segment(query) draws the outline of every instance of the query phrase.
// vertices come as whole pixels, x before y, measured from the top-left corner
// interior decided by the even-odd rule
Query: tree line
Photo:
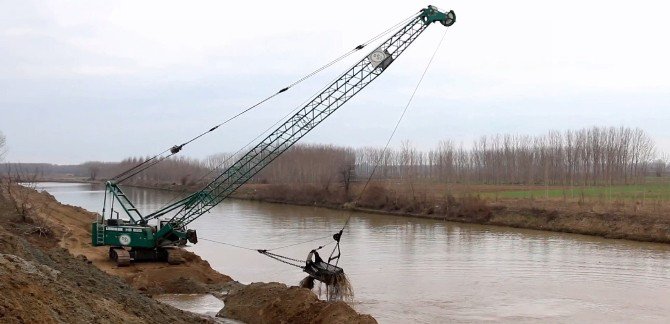
[[[666,168],[666,160],[658,158],[653,140],[641,129],[622,127],[593,127],[578,130],[552,131],[538,136],[506,134],[482,137],[467,147],[449,140],[440,141],[433,149],[421,151],[407,141],[402,142],[400,147],[388,149],[369,147],[355,149],[330,145],[302,144],[295,145],[252,179],[252,182],[277,184],[302,183],[318,185],[326,189],[335,185],[347,189],[352,182],[364,181],[372,176],[376,180],[405,180],[431,182],[498,185],[505,184],[536,185],[571,185],[580,186],[640,183],[649,175],[663,176]],[[226,153],[213,155],[201,160],[184,157],[172,157],[129,179],[128,183],[148,185],[168,184],[183,185],[201,185],[211,180],[239,157]],[[119,162],[86,162],[74,173],[92,180],[108,179],[148,159],[135,156]]]
[[[379,179],[420,179],[448,183],[492,184],[594,185],[639,183],[654,169],[659,177],[665,168],[665,161],[661,159],[653,161],[656,155],[654,141],[642,130],[622,127],[592,128],[562,132],[552,131],[540,136],[516,135],[508,134],[482,137],[469,148],[455,144],[451,141],[441,141],[435,148],[425,152],[419,151],[407,142],[403,142],[400,148],[384,151],[378,148],[366,148],[357,150],[358,176],[368,175],[376,168],[375,176]]]

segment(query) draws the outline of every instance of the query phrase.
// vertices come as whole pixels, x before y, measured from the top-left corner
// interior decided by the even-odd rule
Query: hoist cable
[[[124,177],[120,180],[117,180],[117,183],[122,182],[156,164],[156,163],[147,166],[136,172],[137,169],[158,158],[167,152],[172,152],[167,158],[177,153],[185,146],[211,132],[257,107],[278,95],[284,92],[324,70],[347,57],[353,53],[365,48],[366,46],[387,34],[398,26],[417,16],[417,12],[411,16],[394,25],[381,33],[344,54],[332,60],[328,63],[320,67],[297,80],[273,94],[265,98],[204,132],[179,145],[176,145],[161,152],[133,167],[113,177],[112,181]],[[163,157],[159,162],[165,159]],[[131,176],[125,176],[129,174]]]
[[[350,51],[344,54],[338,58],[325,65],[309,74],[290,85],[286,88],[289,88],[301,82],[325,69],[331,66],[342,59],[357,51],[362,49],[390,32],[394,30],[399,26],[404,24],[408,21],[415,18],[419,13],[415,13],[392,26],[367,41],[356,47]]]
[[[234,158],[245,149],[256,142],[259,138],[263,136],[273,129],[279,124],[291,116],[319,94],[329,86],[327,84],[318,92],[290,111],[250,141],[245,145],[229,156],[215,167],[211,169],[195,181],[197,183],[203,180],[216,171],[218,171],[229,161]],[[400,25],[404,24],[409,20],[414,18],[418,15],[413,13],[413,15],[405,19],[391,27],[359,46],[365,46],[373,42],[387,34],[391,31],[396,29]],[[184,198],[185,196],[177,194],[160,208],[160,210],[168,206],[174,202],[180,197]],[[333,79],[331,83],[340,78],[341,75]]]
[[[394,128],[392,133],[387,141],[384,152],[388,149],[390,142],[395,134],[400,123],[404,117],[418,89],[430,66],[446,35],[446,29],[435,51],[431,57],[420,79]],[[269,251],[276,250],[303,244],[322,239],[329,238],[331,236],[327,236],[297,243],[291,244],[285,246],[272,249],[262,250],[256,250],[260,253],[284,263],[295,265],[280,259],[280,258],[291,259],[289,258],[267,252]],[[339,233],[340,236],[350,221],[351,215],[349,215],[342,228]],[[256,139],[266,132],[292,113],[292,111],[273,125],[260,135],[256,137]],[[373,170],[363,190],[364,191],[371,179],[375,171]],[[322,248],[335,242],[334,240],[329,243],[318,247],[317,250],[322,249]],[[243,149],[239,149],[238,152],[232,155],[227,159],[221,165],[238,153]],[[331,258],[337,246],[331,253],[329,258]],[[383,33],[376,37],[377,39],[385,34]],[[255,139],[245,146],[246,147],[256,140]],[[360,194],[356,200],[357,202],[360,198]],[[251,248],[243,248],[247,250]],[[298,106],[295,110],[301,106]],[[338,240],[338,246],[339,244],[339,238]]]
[[[394,25],[390,27],[376,36],[364,43],[366,46],[384,36],[392,31],[393,31],[400,26],[405,24],[409,21],[416,18],[421,12],[420,10],[419,12],[415,12],[415,13]]]
[[[309,240],[283,246],[270,249],[267,249],[267,251],[272,251],[286,248],[304,244],[329,238],[332,238],[332,235],[327,235],[329,236],[326,236]],[[326,246],[333,243],[334,242],[331,242],[329,243],[322,246]]]
[[[116,181],[118,183],[117,184],[122,182],[138,174],[151,167],[176,154],[177,153],[172,153],[166,156],[162,157],[158,159],[149,164],[148,164],[132,173],[131,173]],[[146,163],[141,163],[144,164]]]
[[[362,197],[362,196],[372,179],[376,170],[384,157],[393,138],[396,133],[398,128],[400,124],[404,118],[422,82],[430,67],[432,62],[440,48],[446,35],[448,28],[447,26],[434,52],[430,58],[421,76],[410,97],[392,131],[378,160],[368,178],[363,188],[359,193],[357,197],[354,201],[355,206]],[[346,220],[342,228],[342,232],[346,228],[351,218],[351,213]]]
[[[291,116],[313,98],[317,95],[314,95],[301,104],[297,106],[278,120],[273,124],[267,128],[261,133],[251,140],[245,145],[229,156],[215,167],[211,169],[202,176],[195,181],[197,183],[201,181],[209,176],[216,171],[220,171],[223,166],[229,161],[234,158],[245,149],[256,142],[260,138],[273,129],[280,123],[284,120]],[[159,210],[160,210],[168,206],[174,202],[179,198],[186,198],[183,195],[177,194],[169,201],[162,206]]]
[[[354,202],[357,203],[361,198],[367,187],[371,181],[377,169],[389,146],[408,110],[439,49],[446,35],[446,29],[434,52],[430,58],[410,97],[392,131],[387,141],[380,157],[368,178],[363,188],[359,193]],[[304,270],[306,268],[301,265],[301,260],[295,259],[270,252],[270,249],[257,249],[256,251],[271,258],[286,264],[300,268]],[[348,225],[351,218],[350,214],[339,232],[333,236],[337,244],[333,249],[329,257],[329,262],[333,259],[333,255],[337,249],[338,253],[335,257],[336,261],[336,266],[339,261],[340,252],[339,249],[339,242],[342,234]],[[287,245],[272,249],[275,250],[303,244],[318,240],[327,238],[329,236]],[[206,239],[202,239],[204,240],[226,245],[247,250],[254,250],[254,249],[233,244]],[[319,250],[328,245],[335,242],[331,242],[319,247],[315,250]],[[229,157],[226,161],[231,158]]]
[[[163,151],[150,158],[149,158],[135,166],[130,168],[111,178],[113,180],[124,176],[129,173],[133,172],[136,169],[152,161],[158,157],[171,150],[167,149]]]
[[[258,250],[257,252],[283,263],[300,268],[304,270],[305,267],[300,264],[304,262],[304,261],[284,256],[269,252],[265,250]],[[291,263],[291,261],[294,262],[298,262],[297,264],[295,263]]]
[[[360,200],[367,187],[371,181],[377,169],[389,146],[408,110],[437,53],[440,49],[446,35],[447,30],[445,30],[434,52],[430,58],[409,99],[405,106],[386,143],[379,160],[377,161],[363,188],[354,201],[356,203]],[[294,259],[269,252],[270,251],[308,243],[331,237],[326,236],[271,249],[255,249],[218,241],[203,239],[204,240],[248,250],[254,250],[271,258],[284,263],[304,269],[304,267],[300,265],[289,262],[301,262],[301,260]],[[348,225],[352,216],[349,215],[338,234],[337,244],[330,253],[330,260],[339,246],[339,240],[343,232]],[[328,245],[335,243],[335,241],[332,241],[327,244],[318,247],[316,250],[319,250]],[[336,266],[339,262],[339,253],[336,262]]]
[[[246,145],[238,150],[235,154],[230,156],[227,160],[231,159],[244,149],[255,142],[259,138],[276,127],[280,123],[288,121],[295,113],[301,109],[309,102],[320,95],[324,91],[333,83],[340,79],[352,68],[359,63],[354,63],[350,69],[348,69],[337,77],[330,83],[326,85],[318,92],[286,114],[263,132],[256,137],[252,140]],[[202,177],[198,181],[203,179],[210,174],[219,169],[213,169],[208,172]],[[186,209],[186,205],[183,205],[177,212],[173,218],[184,210]]]
[[[209,241],[210,242],[228,246],[246,250],[257,251],[257,249],[250,248],[237,245],[229,243],[219,241],[203,238],[199,238],[199,240]]]
[[[263,251],[273,251],[303,244],[326,239],[332,237],[332,235],[327,235],[329,236],[320,237],[300,242],[286,245],[272,248],[268,249],[260,249],[248,247],[243,246],[225,242],[214,240],[200,237],[197,239],[215,243],[229,246],[242,249],[256,251],[262,250]],[[332,244],[332,242],[325,244],[322,247]]]
[[[299,262],[301,263],[305,261],[284,256],[274,253],[268,252],[272,250],[256,250],[261,254],[262,254],[271,258],[287,264],[298,267],[304,270],[306,268],[305,267],[298,264],[294,264],[287,261]],[[330,242],[330,243],[317,247],[319,248],[314,249],[314,251],[319,250],[333,243],[334,242]],[[300,243],[298,244],[303,244],[308,242],[302,242],[304,243]],[[278,249],[280,248],[276,248],[274,250]]]

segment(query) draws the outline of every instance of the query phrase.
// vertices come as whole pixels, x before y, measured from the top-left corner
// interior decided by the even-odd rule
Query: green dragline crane
[[[128,265],[131,260],[166,260],[171,263],[180,262],[176,246],[186,242],[197,243],[196,230],[186,229],[187,225],[229,197],[232,193],[294,144],[385,71],[430,24],[438,22],[445,26],[450,26],[456,21],[454,11],[442,12],[432,5],[422,10],[391,36],[347,71],[244,155],[202,189],[184,198],[147,215],[143,216],[115,181],[108,181],[106,185],[105,202],[101,218],[92,224],[92,242],[94,246],[110,246],[110,258],[116,260],[119,266]],[[157,226],[149,225],[149,221],[168,215],[173,215],[168,221],[159,221]],[[182,146],[176,146],[171,149],[173,154],[180,150]],[[127,219],[119,217],[121,212]],[[108,198],[110,201],[108,210],[107,202]]]

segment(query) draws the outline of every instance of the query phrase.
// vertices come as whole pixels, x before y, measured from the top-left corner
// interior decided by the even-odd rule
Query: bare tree
[[[20,165],[12,167],[12,164],[7,164],[7,182],[5,185],[6,195],[18,214],[22,219],[25,222],[32,211],[33,207],[31,203],[29,189],[36,189],[35,180],[36,175],[27,173]]]
[[[7,151],[6,146],[6,138],[2,132],[0,130],[0,161],[1,163],[4,159],[5,155]]]
[[[350,187],[351,182],[355,176],[355,156],[347,155],[344,161],[343,160],[339,167],[339,172],[340,178],[344,188],[344,193],[346,197],[349,197],[349,193]]]
[[[88,172],[89,178],[89,180],[94,181],[96,180],[102,168],[102,163],[100,162],[87,162],[81,165],[85,167]]]
[[[665,172],[667,165],[665,159],[661,158],[659,158],[653,163],[654,173],[656,177],[662,177]]]
[[[622,127],[593,127],[563,132],[551,131],[543,135],[520,135],[502,134],[481,137],[468,148],[447,140],[439,142],[436,148],[426,152],[415,148],[409,141],[403,141],[400,147],[386,149],[369,147],[357,149],[327,145],[302,144],[293,147],[253,178],[251,182],[287,185],[304,184],[329,192],[336,183],[347,192],[351,183],[369,178],[374,171],[374,180],[408,184],[414,194],[414,186],[420,183],[514,185],[545,186],[547,196],[549,186],[564,185],[573,188],[581,186],[626,184],[644,182],[645,176],[651,174],[664,174],[668,157],[662,157],[662,161],[654,162],[657,157],[652,139],[642,130]],[[201,161],[187,158],[170,158],[128,181],[137,184],[151,185],[172,184],[190,185],[201,184],[211,179],[240,157],[229,154],[216,154]],[[124,170],[143,162],[146,158],[135,157],[126,159],[118,163],[99,163],[99,168],[81,168],[82,173],[92,179],[110,177]]]

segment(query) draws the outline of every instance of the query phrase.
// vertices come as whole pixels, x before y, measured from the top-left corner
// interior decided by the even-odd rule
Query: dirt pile
[[[207,261],[192,253],[183,250],[183,256],[187,262],[179,265],[169,265],[165,263],[136,263],[129,267],[118,267],[108,259],[108,250],[104,247],[92,247],[91,242],[91,223],[97,218],[95,214],[78,207],[60,204],[53,196],[45,192],[39,193],[34,193],[20,196],[30,200],[31,216],[36,222],[49,229],[58,241],[58,245],[66,249],[75,256],[80,255],[105,272],[122,278],[133,287],[150,295],[165,293],[202,293],[220,290],[222,285],[233,280],[231,278],[212,269]]]
[[[208,263],[195,254],[184,251],[185,264],[169,265],[165,263],[135,263],[128,267],[118,267],[108,259],[107,248],[93,247],[90,242],[90,226],[96,215],[81,208],[61,204],[46,192],[39,193],[28,188],[15,188],[24,192],[16,197],[24,200],[21,205],[26,206],[27,217],[20,217],[4,191],[0,189],[0,291],[0,322],[69,322],[106,323],[127,322],[132,323],[157,322],[210,322],[211,318],[202,318],[193,314],[181,311],[153,300],[148,295],[163,293],[212,293],[220,297],[220,291],[233,291],[226,298],[227,307],[221,313],[230,312],[232,318],[251,323],[344,323],[377,323],[370,315],[359,315],[344,302],[328,303],[321,301],[309,290],[295,287],[289,288],[282,284],[253,284],[248,287],[235,282],[229,277],[213,270]]]
[[[290,287],[280,283],[253,283],[231,292],[224,298],[225,306],[217,316],[243,321],[250,324],[271,323],[377,323],[375,319],[369,315],[359,314],[344,302],[326,302],[318,299],[316,295],[308,289],[296,287]]]
[[[28,231],[36,226],[34,222],[25,222],[4,205],[0,207],[0,292],[0,323],[116,323],[120,322],[133,323],[166,322],[211,322],[211,320],[164,305],[138,292],[119,278],[109,275],[93,266],[82,257],[78,258],[74,257],[65,249],[58,246],[58,239],[52,235],[46,235]]]

